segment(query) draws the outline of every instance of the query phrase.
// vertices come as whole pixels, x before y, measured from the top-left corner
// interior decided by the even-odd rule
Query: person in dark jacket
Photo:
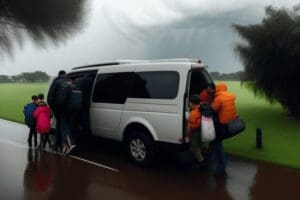
[[[30,129],[29,132],[28,140],[28,144],[31,149],[32,146],[32,136],[34,139],[34,147],[37,147],[37,137],[36,126],[36,122],[33,116],[33,113],[37,107],[37,104],[38,98],[36,95],[32,95],[31,100],[32,98],[32,102],[25,105],[23,111],[25,118],[25,123],[29,128]]]
[[[76,120],[82,127],[84,133],[90,132],[89,127],[89,114],[90,100],[92,89],[93,84],[95,77],[95,75],[93,74],[87,74],[82,77],[77,78],[74,82],[75,84],[82,93],[82,111],[78,116]]]
[[[60,70],[58,74],[58,77],[55,78],[48,92],[47,101],[50,107],[53,112],[55,119],[56,117],[56,122],[55,141],[55,150],[61,150],[62,141],[61,140],[61,121],[62,111],[57,107],[55,102],[56,96],[60,83],[64,81],[67,77],[66,78],[66,73],[64,70]]]

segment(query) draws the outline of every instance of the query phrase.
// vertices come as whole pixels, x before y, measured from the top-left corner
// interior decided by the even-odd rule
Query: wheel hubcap
[[[146,155],[146,150],[145,145],[142,140],[141,140],[137,138],[133,140],[132,140],[130,144],[130,150],[132,155],[137,161],[141,161],[145,159]]]

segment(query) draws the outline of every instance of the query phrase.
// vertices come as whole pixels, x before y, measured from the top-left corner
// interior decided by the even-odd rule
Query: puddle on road
[[[180,165],[176,162],[172,161],[166,161],[162,164],[151,168],[141,168],[133,165],[117,150],[108,150],[98,147],[94,144],[93,148],[84,149],[77,155],[97,163],[107,165],[120,170],[120,172],[115,172],[92,165],[82,161],[46,152],[24,149],[26,148],[10,143],[6,143],[0,140],[0,199],[112,199],[217,199],[236,199],[240,200],[255,199],[282,199],[300,196],[300,191],[297,186],[300,180],[300,171],[271,165],[262,163],[255,163],[230,157],[228,169],[228,176],[225,178],[217,178],[213,176],[211,169],[198,169]],[[0,132],[0,139],[8,139],[14,137],[14,141],[19,141],[21,137],[25,138],[16,132],[11,134]]]
[[[275,167],[265,164],[255,164],[237,160],[231,160],[228,169],[228,176],[225,178],[215,178],[209,169],[199,169],[176,167],[169,168],[165,167],[159,169],[158,167],[147,169],[136,167],[126,161],[120,172],[114,172],[97,167],[80,161],[46,152],[40,152],[33,150],[29,150],[2,143],[0,147],[0,156],[1,164],[0,173],[1,177],[0,184],[0,193],[1,199],[95,199],[101,197],[109,199],[197,199],[201,198],[212,199],[263,199],[267,198],[280,199],[296,195],[300,195],[298,188],[300,177],[299,171],[279,167]]]

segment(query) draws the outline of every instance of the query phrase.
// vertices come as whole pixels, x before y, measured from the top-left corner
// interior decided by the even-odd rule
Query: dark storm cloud
[[[231,27],[232,23],[238,23],[243,24],[256,23],[261,20],[260,17],[253,17],[250,11],[254,8],[244,8],[239,10],[227,12],[220,14],[210,15],[197,15],[185,18],[179,21],[174,22],[162,27],[152,27],[157,30],[147,39],[148,41],[145,50],[145,54],[146,58],[165,58],[180,57],[199,58],[209,66],[209,70],[213,71],[230,72],[242,69],[240,64],[234,54],[233,49],[235,43],[239,41],[238,35],[234,33]]]
[[[109,20],[114,30],[124,37],[130,43],[143,43],[143,58],[148,59],[183,58],[181,57],[194,58],[199,58],[209,66],[211,71],[231,72],[241,70],[242,66],[233,51],[235,43],[240,41],[239,36],[233,32],[232,23],[246,24],[253,23],[258,23],[262,18],[264,11],[264,6],[259,8],[255,5],[246,4],[245,6],[237,8],[231,8],[221,12],[207,11],[203,12],[194,8],[193,9],[179,6],[176,4],[172,7],[168,6],[168,11],[176,14],[180,17],[176,17],[172,20],[167,21],[156,19],[158,22],[151,25],[144,24],[140,25],[138,19],[127,18],[126,13],[118,13],[119,17],[116,19],[114,13],[108,12],[104,12],[107,20]]]

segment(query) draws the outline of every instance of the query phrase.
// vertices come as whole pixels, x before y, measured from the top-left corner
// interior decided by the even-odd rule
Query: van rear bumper
[[[180,152],[185,151],[189,148],[189,144],[187,143],[180,144],[165,142],[160,141],[156,141],[156,148],[158,151],[169,152]]]

